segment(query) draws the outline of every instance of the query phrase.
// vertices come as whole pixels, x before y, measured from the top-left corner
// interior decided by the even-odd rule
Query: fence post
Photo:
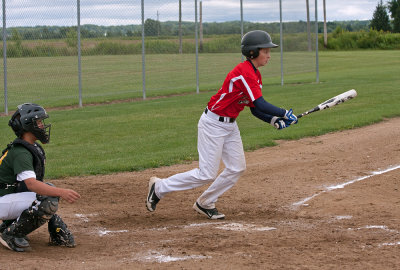
[[[196,46],[195,44],[196,58],[196,93],[199,93],[199,74],[198,61],[199,63],[198,56],[198,29],[197,12],[197,0],[195,0],[195,40]]]
[[[8,106],[7,79],[7,48],[6,43],[7,39],[6,22],[6,21],[5,0],[2,1],[3,15],[3,59],[4,79],[4,88],[5,108],[5,114],[8,115]]]
[[[242,39],[244,34],[243,31],[244,33],[243,18],[243,0],[240,0],[240,9],[241,25],[241,37]],[[244,57],[242,53],[241,55],[241,58],[242,62],[244,61]]]
[[[319,80],[319,67],[318,50],[318,13],[317,4],[318,0],[315,0],[315,16],[316,34],[316,81],[318,84]]]
[[[80,0],[77,0],[77,39],[78,45],[77,43],[78,55],[78,75],[79,95],[79,107],[82,107],[82,80],[81,61],[81,40],[80,33],[81,35],[80,26]]]
[[[281,60],[280,58],[281,64],[281,84],[283,87],[284,83],[284,79],[283,64],[283,31],[282,14],[282,0],[279,1],[280,15],[280,48]]]
[[[141,4],[142,28],[142,83],[143,99],[146,99],[146,95],[145,74],[145,43],[144,41],[145,37],[144,18],[144,0],[141,0]]]

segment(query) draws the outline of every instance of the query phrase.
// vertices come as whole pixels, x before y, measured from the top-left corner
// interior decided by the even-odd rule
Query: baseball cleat
[[[224,219],[225,217],[225,215],[221,213],[220,214],[216,208],[210,209],[206,209],[202,207],[196,202],[195,203],[193,206],[194,210],[198,212],[200,214],[202,214],[206,216],[210,219],[216,220],[217,219]]]
[[[29,242],[24,238],[22,237],[17,237],[7,234],[7,232],[5,230],[0,236],[0,243],[7,248],[18,252],[23,252],[29,250],[30,248]]]
[[[157,204],[160,200],[155,193],[155,183],[161,181],[161,179],[156,177],[151,177],[149,183],[149,191],[147,196],[146,205],[147,210],[151,212],[155,211],[156,207]]]

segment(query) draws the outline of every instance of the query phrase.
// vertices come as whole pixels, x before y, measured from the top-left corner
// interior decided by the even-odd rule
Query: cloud
[[[341,1],[327,1],[327,19],[332,18],[331,21],[336,20],[368,20],[372,19],[373,13],[377,5],[378,0],[355,0],[347,2]],[[322,15],[322,9],[321,12]]]
[[[7,26],[64,25],[76,25],[77,17],[76,1],[68,0],[11,0],[6,2]],[[141,23],[141,1],[137,0],[86,0],[81,2],[81,24],[118,25]],[[331,1],[327,1],[327,21],[342,20],[360,20],[371,19],[378,0],[355,0],[349,1],[341,0]],[[202,0],[204,22],[220,22],[236,20],[240,20],[240,0]],[[279,0],[272,1],[260,0],[243,0],[243,17],[245,21],[262,22],[279,22]],[[178,20],[179,0],[145,0],[145,18],[157,19],[164,21]],[[304,0],[282,0],[283,21],[293,21],[306,20],[306,9]],[[195,16],[194,0],[182,0],[182,16],[184,21],[195,21]],[[318,17],[321,22],[323,17],[322,1],[318,0]],[[310,18],[314,20],[314,9],[315,1],[310,0]]]

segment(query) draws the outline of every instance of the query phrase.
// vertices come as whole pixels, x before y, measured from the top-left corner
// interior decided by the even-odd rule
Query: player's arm
[[[24,180],[24,181],[26,185],[29,190],[36,193],[40,195],[56,197],[60,197],[70,203],[73,203],[80,198],[79,194],[73,190],[69,189],[65,189],[52,186],[46,184],[33,178],[29,178]]]
[[[297,123],[297,117],[293,114],[293,110],[291,108],[289,111],[282,108],[280,108],[269,103],[262,97],[264,96],[260,96],[260,97],[253,101],[255,108],[259,111],[264,114],[271,115],[275,117],[270,120],[269,123],[274,122],[278,118],[282,117],[286,120],[291,120],[287,123],[293,124]]]
[[[260,110],[256,107],[250,107],[251,113],[256,117],[261,120],[265,122],[270,123],[273,117],[274,116],[265,113]]]
[[[282,108],[280,108],[266,101],[263,97],[264,96],[260,96],[260,97],[253,101],[253,103],[256,109],[261,113],[274,116],[283,117],[285,116],[286,112],[286,110]]]

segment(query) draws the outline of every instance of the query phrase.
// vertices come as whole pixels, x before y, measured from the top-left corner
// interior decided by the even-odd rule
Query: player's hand
[[[274,117],[271,122],[271,126],[272,125],[278,130],[286,128],[290,126],[292,121],[283,118],[275,117]]]
[[[297,117],[295,117],[297,116],[293,114],[293,110],[291,109],[288,111],[287,109],[285,115],[283,118],[286,120],[290,121],[290,124],[296,124],[298,121]]]
[[[80,196],[76,191],[69,189],[63,189],[60,197],[70,203],[74,203],[76,201],[80,198]]]

